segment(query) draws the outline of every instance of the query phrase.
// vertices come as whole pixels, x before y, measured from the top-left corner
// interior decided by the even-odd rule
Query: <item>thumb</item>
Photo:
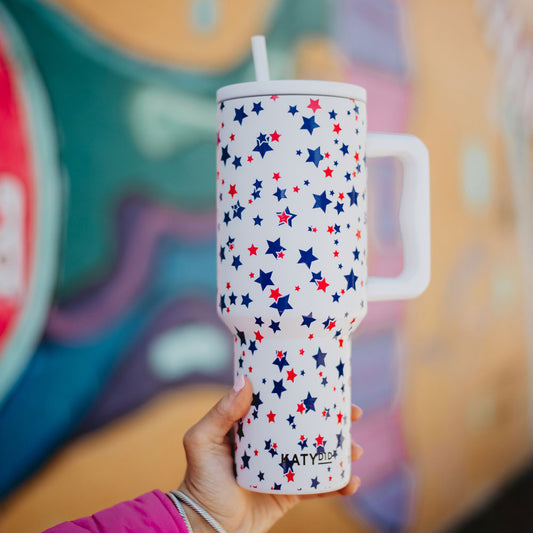
[[[237,421],[247,413],[251,405],[252,397],[252,385],[248,378],[240,376],[235,383],[234,388],[221,398],[209,412],[194,426],[188,432],[188,439],[196,444],[213,443],[222,444],[226,435]]]

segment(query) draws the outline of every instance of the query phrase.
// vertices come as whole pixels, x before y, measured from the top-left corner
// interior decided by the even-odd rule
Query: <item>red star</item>
[[[277,257],[280,258],[284,258],[284,252],[282,251],[280,252],[278,252]]]
[[[310,99],[310,103],[307,107],[311,109],[312,109],[313,113],[315,113],[317,109],[321,109],[321,107],[319,104],[319,99],[313,100],[314,99]]]
[[[332,328],[333,329],[336,325],[336,321],[330,321],[329,326],[328,324],[327,328],[330,332]]]
[[[272,409],[267,415],[269,422],[269,423],[274,422],[275,422],[275,418],[276,414],[272,412]]]
[[[274,172],[273,179],[277,181],[281,178],[281,177],[279,172],[275,173]]]
[[[333,255],[335,256],[333,257],[337,257],[339,256],[339,252],[338,251],[334,251]]]
[[[294,480],[294,472],[288,472],[288,473],[284,475],[287,477],[287,482],[295,481]]]
[[[333,131],[338,134],[343,129],[340,126],[340,124],[335,124],[333,128]]]
[[[299,188],[298,186],[295,186],[293,189],[294,192],[298,193],[300,189]]]
[[[356,235],[357,239],[360,240],[361,238],[361,231],[359,230],[357,230]]]
[[[287,371],[287,379],[288,381],[292,381],[294,384],[294,379],[297,375],[292,368],[290,371]]]
[[[237,194],[236,185],[234,184],[235,185],[230,185],[229,193],[232,197],[232,199],[234,195]]]
[[[300,287],[298,286],[296,286],[295,289],[296,291],[300,291]]]
[[[273,95],[269,98],[275,101],[280,97],[277,95]]]
[[[248,367],[249,372],[252,373],[253,367],[249,366],[251,367]]]
[[[339,338],[339,347],[342,348],[343,346],[343,339]]]
[[[262,341],[264,337],[261,334],[259,330],[255,332],[254,331],[255,339],[260,342]]]
[[[303,413],[305,410],[304,404],[303,403],[299,403],[301,404],[298,404],[297,408],[297,412],[299,413]]]
[[[252,280],[255,276],[255,275],[252,271],[249,275],[249,276]]]
[[[274,132],[270,134],[271,138],[271,141],[274,141],[279,142],[279,139],[281,135],[275,131]]]
[[[289,215],[285,212],[281,212],[283,213],[277,215],[279,218],[279,224],[287,223],[289,219]]]
[[[338,196],[339,200],[343,200],[344,199],[344,195],[342,192],[338,194],[340,195]]]
[[[328,226],[327,232],[331,234],[335,231],[334,230],[333,226]]]
[[[256,450],[258,449],[254,450],[254,455],[257,456],[258,456],[258,450]]]
[[[231,284],[229,282],[226,284],[226,288],[229,289],[231,288]]]
[[[253,161],[253,157],[252,156],[248,156],[247,160],[248,162],[252,162]]]
[[[305,353],[304,349],[300,349],[299,352],[300,355],[303,355]]]
[[[324,277],[321,281],[317,282],[317,290],[323,290],[325,293],[326,291],[326,287],[329,286]]]
[[[233,141],[235,140],[235,135],[233,134],[230,135],[230,140]]]
[[[323,443],[324,436],[323,438],[319,433],[319,436],[315,439],[317,443],[317,445],[321,446]]]
[[[276,354],[276,356],[280,359],[284,357],[284,354],[282,350],[278,350]]]
[[[357,151],[354,156],[354,159],[357,161],[359,161],[359,154]]]
[[[325,158],[329,158],[330,156],[329,152],[325,152],[324,156]]]
[[[305,440],[305,436],[303,435],[301,435],[300,438],[301,441]]]
[[[328,165],[328,168],[323,170],[325,174],[325,177],[332,177],[332,175],[333,169],[331,169]]]
[[[250,251],[250,256],[253,255],[257,255],[257,250],[259,249],[252,244],[250,248],[248,248],[249,253]]]
[[[339,412],[337,415],[338,423],[339,424],[341,424],[343,419],[343,414]]]

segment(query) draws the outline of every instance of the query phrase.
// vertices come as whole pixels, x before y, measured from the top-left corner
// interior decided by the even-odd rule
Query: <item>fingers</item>
[[[350,483],[335,493],[344,496],[348,496],[353,494],[359,489],[361,482],[360,478],[358,476],[354,475],[350,477]]]
[[[361,417],[363,413],[362,409],[358,406],[354,404],[352,404],[351,409],[351,418],[352,422],[356,421]]]
[[[362,455],[364,451],[362,447],[352,441],[351,444],[351,458],[352,462],[358,460]]]
[[[184,445],[186,450],[202,444],[211,443],[221,444],[225,442],[227,433],[232,429],[234,423],[236,422],[246,414],[250,407],[252,399],[252,386],[248,378],[244,378],[244,383],[242,379],[235,384],[237,389],[239,384],[243,387],[238,390],[232,389],[224,396],[215,405],[200,421],[189,429],[185,435],[184,440]]]

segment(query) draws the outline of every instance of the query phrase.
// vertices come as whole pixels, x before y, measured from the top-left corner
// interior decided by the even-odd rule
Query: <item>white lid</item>
[[[326,81],[308,80],[271,80],[267,81],[262,81],[248,82],[224,86],[217,90],[217,102],[224,101],[236,98],[273,95],[286,95],[286,94],[343,97],[366,102],[366,90],[359,86],[347,83]]]

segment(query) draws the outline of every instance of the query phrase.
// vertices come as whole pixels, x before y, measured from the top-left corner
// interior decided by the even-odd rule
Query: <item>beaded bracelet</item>
[[[209,523],[210,526],[218,533],[226,533],[225,529],[206,511],[194,500],[182,492],[178,490],[173,490],[169,493],[176,497],[178,501],[183,503],[187,505],[196,512]]]

